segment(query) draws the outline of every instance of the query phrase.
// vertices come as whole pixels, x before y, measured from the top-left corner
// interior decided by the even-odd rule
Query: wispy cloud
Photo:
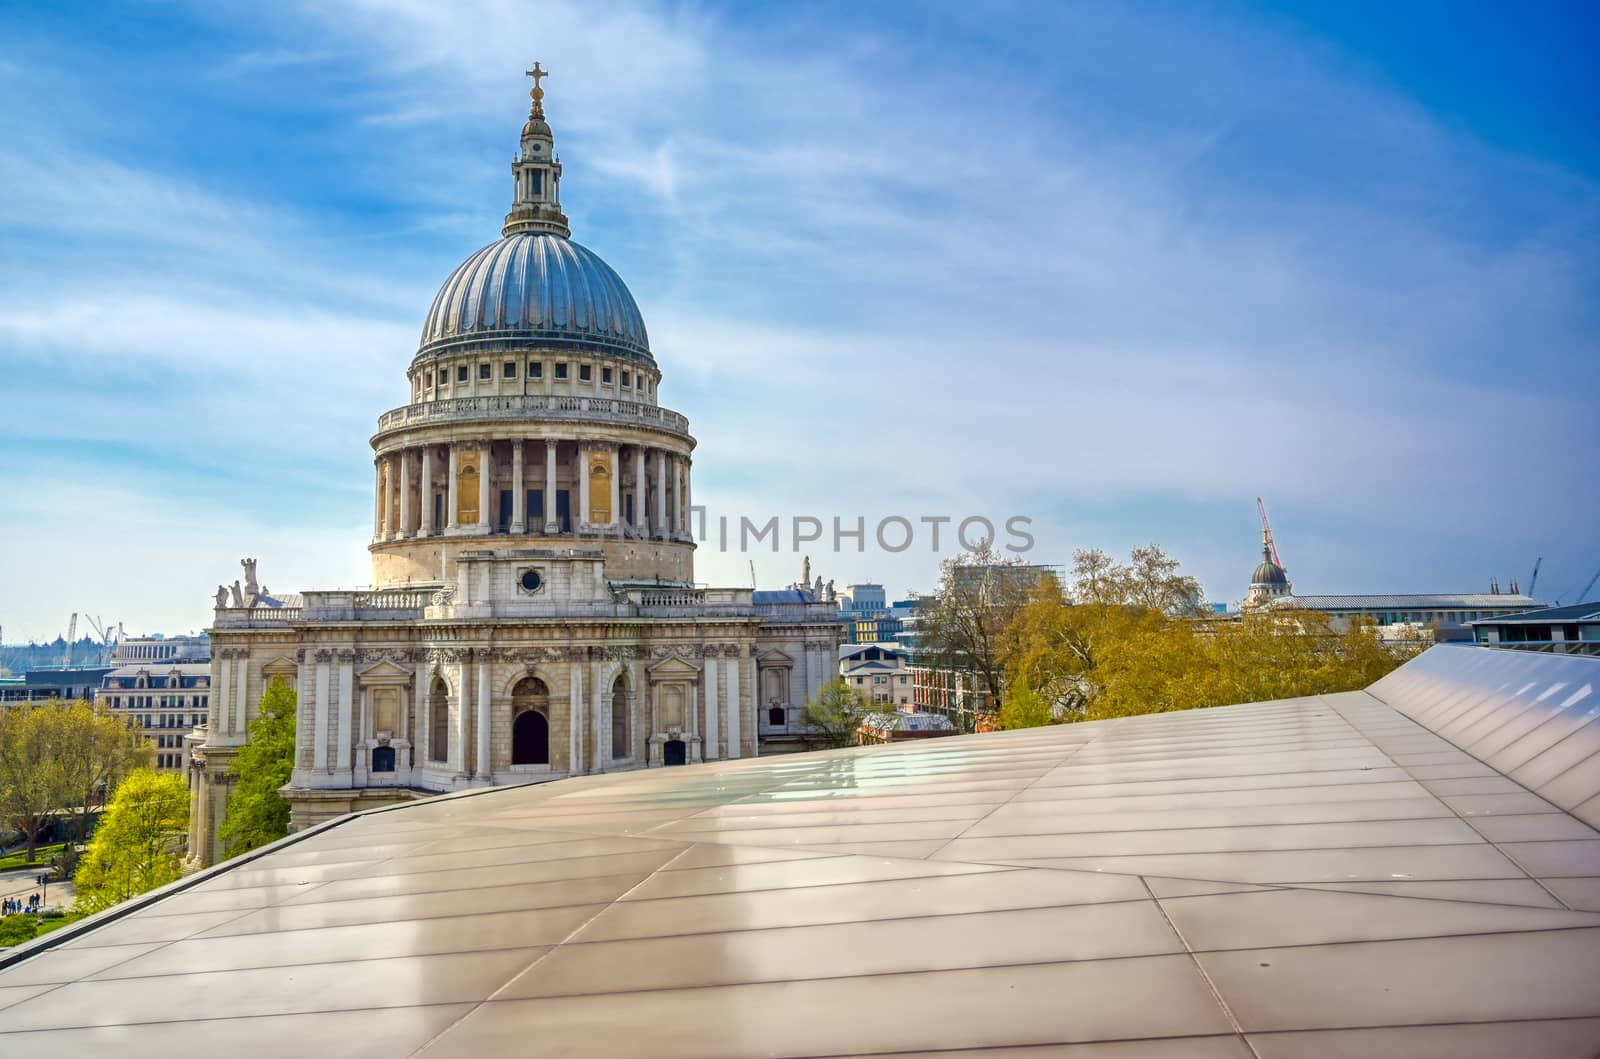
[[[259,36],[203,68],[207,84],[243,84],[263,141],[312,145],[328,168],[290,175],[272,196],[154,160],[111,158],[78,141],[33,135],[0,166],[0,228],[30,261],[0,261],[0,344],[53,414],[49,425],[0,433],[6,445],[134,431],[254,463],[278,459],[345,482],[349,524],[366,517],[363,439],[376,413],[403,400],[403,371],[434,282],[497,229],[521,107],[518,71],[536,56],[553,69],[548,105],[568,171],[563,187],[578,238],[607,256],[639,296],[664,371],[663,400],[689,413],[699,438],[696,498],[727,511],[875,511],[887,504],[1035,513],[1042,558],[1064,559],[1074,546],[1160,540],[1194,564],[1214,596],[1236,597],[1253,559],[1251,498],[1268,493],[1288,536],[1318,543],[1297,553],[1297,583],[1322,590],[1467,587],[1491,564],[1536,550],[1575,567],[1592,559],[1563,527],[1593,523],[1598,502],[1528,455],[1580,451],[1595,397],[1600,192],[1586,175],[1479,141],[1327,44],[1279,23],[1078,5],[982,18],[952,6],[938,31],[916,34],[866,10],[845,18],[798,8],[760,16],[662,4],[359,2],[264,11]],[[162,426],[145,409],[71,423],[72,400],[109,414],[116,394],[50,395],[47,373],[68,362],[134,370],[213,404],[180,426]],[[893,591],[930,583],[930,556],[829,556],[829,576],[890,578]],[[700,576],[744,581],[744,560],[705,551]],[[92,239],[105,277],[85,293],[80,264]],[[268,94],[301,125],[271,130]],[[233,530],[291,498],[262,496]],[[272,417],[264,440],[245,409]]]

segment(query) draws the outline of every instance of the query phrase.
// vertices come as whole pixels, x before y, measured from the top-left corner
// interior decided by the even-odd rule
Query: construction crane
[[[1542,557],[1539,557],[1536,561],[1533,571],[1530,577],[1530,583],[1526,594],[1530,597],[1534,596],[1537,580],[1542,562]]]
[[[66,649],[64,661],[64,668],[70,669],[72,665],[78,618],[78,612],[73,612],[70,619],[68,631],[66,637]]]
[[[1597,570],[1595,574],[1589,581],[1578,595],[1577,602],[1582,603],[1588,601],[1588,597],[1591,590],[1600,579],[1600,570]]]
[[[113,635],[116,631],[116,627],[102,620],[97,620],[94,616],[86,614],[85,618],[101,641],[104,655],[103,661],[109,658],[115,647],[116,639]]]
[[[1262,499],[1258,495],[1257,500],[1258,509],[1263,529],[1264,539],[1270,550],[1274,563],[1283,569],[1283,564],[1276,548],[1267,514]]]

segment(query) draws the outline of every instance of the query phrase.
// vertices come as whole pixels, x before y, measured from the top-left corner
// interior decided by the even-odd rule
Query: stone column
[[[609,461],[610,473],[610,513],[609,524],[613,526],[619,526],[623,523],[620,507],[620,459],[619,446],[614,444],[610,448],[610,457]]]
[[[634,473],[634,528],[644,530],[648,524],[646,508],[646,492],[645,488],[646,476],[644,450],[644,446],[635,446]]]
[[[393,513],[394,508],[393,501],[394,478],[393,471],[393,456],[383,458],[382,478],[383,486],[382,515],[380,525],[380,536],[384,541],[394,538]]]
[[[683,462],[682,476],[683,484],[683,507],[682,518],[685,533],[692,534],[693,530],[691,517],[692,503],[691,487],[692,483],[692,461],[686,456]]]
[[[421,467],[421,479],[419,485],[420,514],[418,535],[422,537],[432,536],[435,531],[432,489],[433,467],[433,445],[423,447]]]
[[[492,443],[484,442],[481,446],[479,491],[480,495],[480,517],[479,526],[486,532],[492,532],[497,522],[498,514],[498,503],[491,512],[491,499],[494,482],[492,467]]]
[[[328,740],[327,736],[330,690],[330,667],[327,661],[319,658],[316,665],[316,674],[313,743],[313,767],[316,771],[325,772],[329,769]]]
[[[480,661],[477,667],[477,703],[478,707],[477,728],[477,764],[476,773],[478,778],[487,780],[492,778],[491,761],[491,705],[490,668],[488,662]]]
[[[248,649],[236,649],[234,653],[235,663],[233,670],[234,688],[229,694],[234,714],[233,731],[243,738],[247,733],[247,704],[248,662],[249,654]]]
[[[397,536],[402,537],[410,536],[412,532],[412,521],[410,475],[410,450],[401,450],[399,462],[399,515]]]
[[[353,651],[340,651],[339,680],[339,709],[337,729],[337,745],[335,749],[335,768],[341,770],[351,769],[353,711],[354,707]]]
[[[727,757],[732,760],[741,756],[741,713],[740,700],[741,692],[740,681],[741,657],[735,657],[727,664],[727,711],[726,715],[727,727]]]
[[[432,756],[430,743],[432,731],[431,702],[431,664],[425,661],[418,663],[415,671],[412,715],[414,719],[410,740],[412,747],[412,768],[423,768]]]
[[[375,508],[374,513],[374,539],[382,540],[383,524],[384,478],[384,470],[382,458],[375,458],[374,464],[375,468],[374,495]]]
[[[557,479],[557,439],[546,437],[545,442],[545,454],[546,458],[544,500],[544,532],[550,536],[559,532],[556,509]]]
[[[526,518],[526,492],[524,482],[524,442],[520,439],[512,442],[513,462],[513,477],[512,520],[510,531],[515,534],[525,534],[527,529]]]
[[[705,715],[706,716],[703,747],[703,758],[708,761],[715,760],[720,756],[719,745],[719,698],[716,660],[708,653],[704,659],[703,679],[704,683]]]
[[[672,472],[673,498],[673,508],[672,531],[674,535],[681,533],[685,519],[683,504],[683,464],[681,458],[674,456]]]
[[[665,507],[666,493],[666,467],[667,455],[664,450],[656,449],[654,454],[657,476],[657,483],[655,509],[655,535],[665,537],[667,526]]]
[[[580,526],[585,526],[590,522],[589,489],[590,484],[588,458],[589,451],[587,442],[580,442],[577,447],[577,457],[579,469],[579,514],[578,519]]]
[[[218,735],[233,734],[233,717],[230,707],[229,696],[232,660],[228,649],[220,649],[215,652],[213,667],[213,685],[211,730]]]
[[[583,676],[584,668],[581,661],[571,661],[569,667],[569,772],[574,775],[583,774],[582,737],[584,712],[583,707]]]
[[[457,517],[459,493],[459,484],[458,477],[459,467],[457,447],[451,442],[448,449],[448,465],[447,470],[448,478],[446,494],[446,529],[456,529],[458,525]]]
[[[470,734],[471,710],[471,697],[469,680],[471,669],[463,657],[456,665],[457,711],[456,722],[457,732],[450,764],[455,772],[462,775],[466,775],[467,747]]]
[[[609,744],[609,733],[606,727],[606,697],[602,672],[603,662],[597,659],[590,662],[591,680],[592,687],[590,693],[592,705],[592,741],[591,755],[593,772],[598,773],[605,771],[606,754]]]

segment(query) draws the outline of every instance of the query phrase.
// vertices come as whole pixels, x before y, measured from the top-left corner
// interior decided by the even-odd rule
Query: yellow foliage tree
[[[131,773],[117,788],[74,878],[77,889],[76,909],[85,912],[97,912],[179,878],[184,834],[187,829],[189,794],[182,776],[141,768]]]
[[[1225,621],[1191,620],[1188,601],[1199,598],[1191,583],[1155,546],[1135,552],[1133,566],[1120,567],[1101,551],[1078,552],[1074,572],[1075,606],[1055,592],[1039,591],[1017,613],[1000,638],[1000,656],[1010,694],[1025,691],[1068,720],[1092,719],[1347,691],[1365,687],[1400,663],[1367,625],[1356,621],[1343,633],[1335,632],[1326,616],[1304,611],[1274,610]],[[1037,705],[1031,702],[1001,720],[1002,728],[1041,722]]]

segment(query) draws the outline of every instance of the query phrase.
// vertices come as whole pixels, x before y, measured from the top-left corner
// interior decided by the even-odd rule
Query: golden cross
[[[540,64],[537,60],[531,68],[525,71],[525,75],[534,79],[535,90],[540,90],[540,82],[542,78],[549,76],[549,72],[542,69]]]

